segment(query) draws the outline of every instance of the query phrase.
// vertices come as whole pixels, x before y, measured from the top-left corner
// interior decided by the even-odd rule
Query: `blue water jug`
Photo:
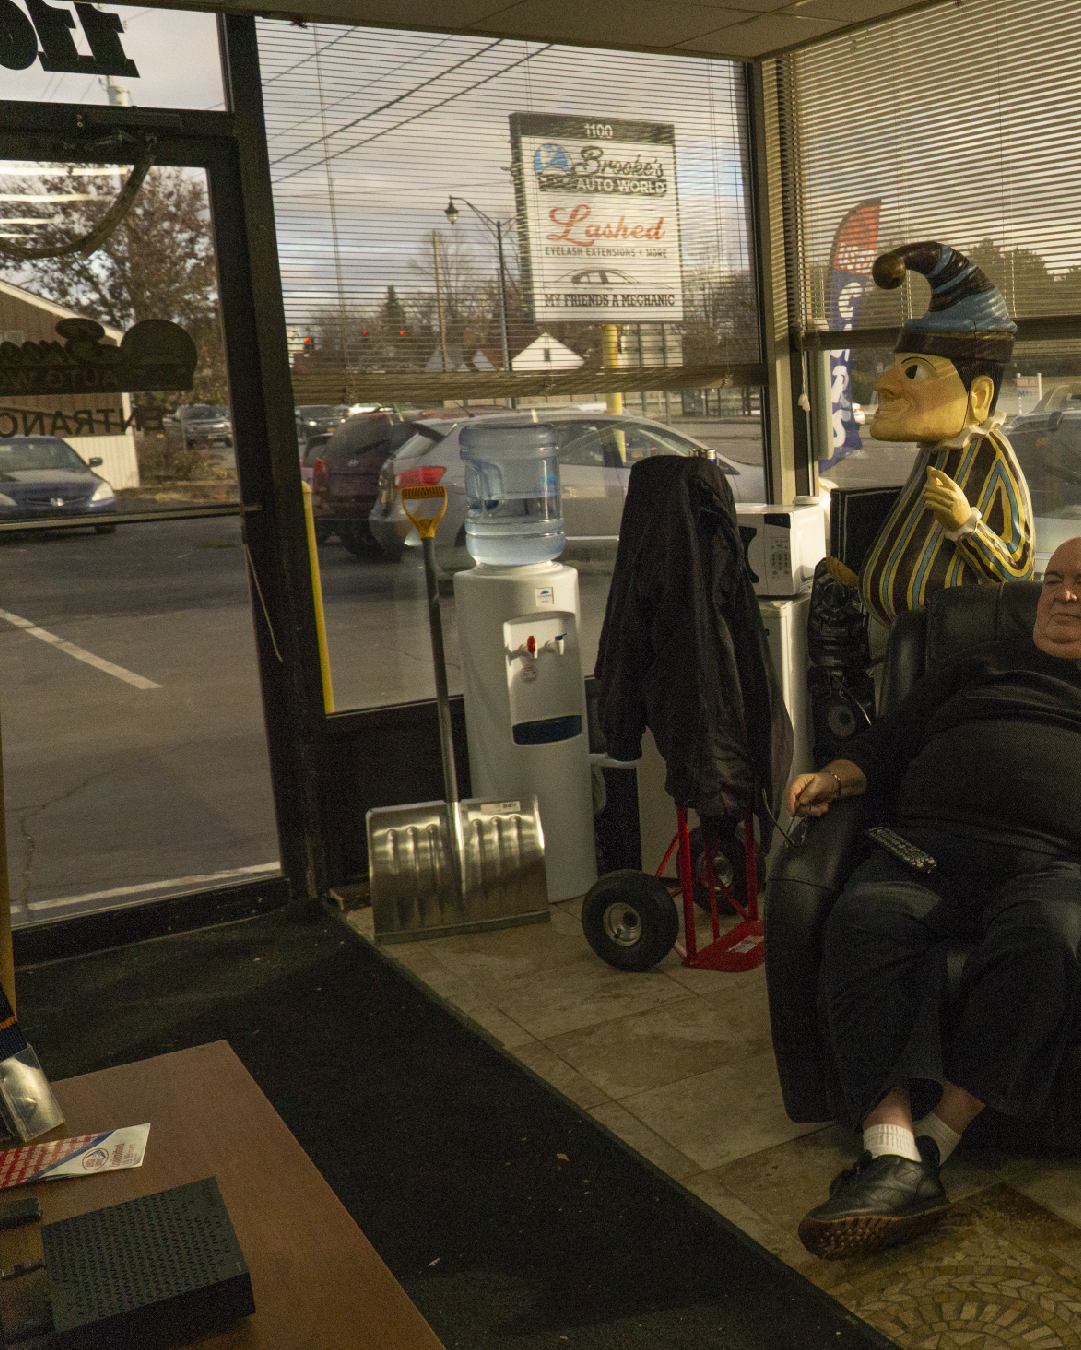
[[[472,423],[462,428],[459,435],[460,454],[465,466],[465,490],[470,504],[465,527],[466,548],[477,562],[497,566],[519,566],[548,561],[558,556],[566,545],[561,511],[556,436],[552,428],[524,418],[520,422]]]

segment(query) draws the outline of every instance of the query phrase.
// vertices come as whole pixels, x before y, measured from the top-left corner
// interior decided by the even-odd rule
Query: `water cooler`
[[[577,570],[551,561],[565,545],[558,496],[558,468],[553,431],[523,417],[519,424],[471,425],[459,434],[470,506],[465,543],[479,565],[454,577],[472,795],[512,800],[523,794],[536,794],[544,831],[549,901],[583,895],[596,880],[592,790],[579,634],[580,607]]]

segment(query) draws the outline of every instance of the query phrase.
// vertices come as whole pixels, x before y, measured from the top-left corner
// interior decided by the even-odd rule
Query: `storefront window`
[[[365,707],[433,696],[420,551],[400,508],[398,479],[406,472],[444,483],[452,499],[439,544],[451,689],[460,688],[450,576],[471,562],[464,548],[464,475],[456,435],[465,421],[515,410],[557,427],[568,561],[580,570],[584,670],[592,671],[630,466],[647,453],[714,453],[740,500],[763,500],[759,349],[744,183],[746,149],[741,68],[733,63],[562,48],[546,44],[311,24],[303,33],[281,21],[258,21],[269,153],[304,478],[312,483],[337,708]],[[418,424],[429,439],[429,452],[408,443]],[[343,418],[368,419],[364,434]]]

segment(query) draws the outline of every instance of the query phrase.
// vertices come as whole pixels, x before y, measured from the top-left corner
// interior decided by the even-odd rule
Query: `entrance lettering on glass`
[[[51,410],[31,410],[0,405],[0,438],[43,436],[57,436],[70,437],[123,435],[135,424],[135,414],[125,417],[123,411],[113,408],[80,409],[70,412]]]
[[[0,66],[15,70],[25,70],[39,58],[43,69],[50,72],[72,72],[96,75],[122,75],[138,78],[138,68],[125,54],[120,36],[123,30],[120,16],[79,0],[74,6],[79,24],[69,10],[40,0],[25,0],[27,13],[13,0],[0,0]],[[72,33],[80,25],[93,55],[79,55]]]

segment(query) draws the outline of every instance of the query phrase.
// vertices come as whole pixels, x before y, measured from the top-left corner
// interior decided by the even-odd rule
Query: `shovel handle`
[[[416,529],[421,539],[434,539],[437,527],[445,512],[447,504],[447,492],[445,487],[438,485],[418,485],[401,487],[401,497],[404,511]],[[414,516],[406,502],[419,499],[437,499],[441,502],[437,513],[429,517]]]
[[[437,699],[437,705],[445,795],[450,816],[452,863],[458,895],[465,902],[465,864],[458,790],[453,743],[449,693],[444,652],[434,539],[437,527],[446,509],[447,495],[445,487],[434,485],[403,486],[401,493],[403,508],[421,538],[428,600],[429,621]],[[436,499],[440,503],[437,513],[429,517],[420,517],[413,514],[405,503],[417,499]]]

